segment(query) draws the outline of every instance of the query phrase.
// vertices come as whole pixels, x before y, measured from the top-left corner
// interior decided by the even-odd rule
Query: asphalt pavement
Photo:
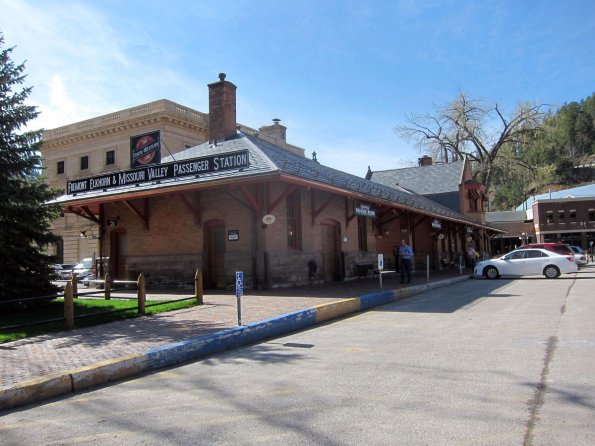
[[[429,289],[469,278],[470,270],[449,269],[427,273],[423,271],[414,272],[411,284],[401,284],[395,272],[385,272],[382,276],[382,288],[378,277],[361,278],[353,281],[260,291],[246,290],[241,299],[241,325],[238,324],[238,302],[233,291],[204,294],[204,304],[187,309],[43,335],[12,342],[0,344],[0,410],[23,405],[109,382],[124,379],[137,374],[206,356],[224,350],[274,337],[415,294]],[[171,292],[148,290],[147,300],[174,299],[193,295],[191,290]]]

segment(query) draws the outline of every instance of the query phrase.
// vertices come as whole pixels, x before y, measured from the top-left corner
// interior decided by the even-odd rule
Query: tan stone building
[[[114,114],[122,123],[107,123],[104,117],[49,132],[43,155],[52,181],[66,190],[56,201],[62,205],[66,217],[56,225],[63,230],[65,255],[76,251],[79,258],[85,247],[80,231],[96,236],[93,247],[98,257],[109,257],[109,270],[114,278],[133,278],[142,271],[152,283],[171,284],[192,281],[196,269],[203,271],[206,287],[233,287],[236,270],[244,271],[246,286],[261,288],[350,279],[359,275],[361,265],[376,263],[378,253],[391,258],[393,245],[407,238],[416,252],[416,262],[423,266],[428,258],[436,268],[445,245],[462,248],[469,233],[476,232],[484,246],[495,230],[483,223],[414,193],[376,183],[321,165],[314,159],[305,158],[303,149],[287,144],[285,127],[275,120],[273,124],[256,130],[236,124],[236,86],[220,75],[220,80],[209,85],[209,116],[166,101],[160,112],[143,119],[140,109],[150,110],[153,103]],[[119,164],[109,167],[107,163],[109,151],[114,151]],[[95,161],[82,170],[84,156]],[[58,173],[60,162],[64,162],[64,173]]]
[[[76,178],[123,170],[131,167],[130,142],[132,137],[158,131],[160,134],[162,153],[173,154],[208,140],[208,115],[167,100],[160,100],[132,108],[46,131],[43,136],[42,154],[47,181],[51,186],[64,190],[67,181]],[[99,252],[97,222],[92,215],[81,216],[71,212],[65,212],[63,217],[53,223],[53,231],[62,237],[63,244],[55,248],[61,263],[76,263]]]

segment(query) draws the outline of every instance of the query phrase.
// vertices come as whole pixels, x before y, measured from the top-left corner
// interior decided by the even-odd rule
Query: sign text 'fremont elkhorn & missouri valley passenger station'
[[[67,181],[67,191],[69,195],[103,189],[121,187],[188,176],[197,176],[201,174],[218,172],[249,167],[249,155],[247,150],[230,153],[209,156],[153,165],[131,170],[114,172],[103,175]]]

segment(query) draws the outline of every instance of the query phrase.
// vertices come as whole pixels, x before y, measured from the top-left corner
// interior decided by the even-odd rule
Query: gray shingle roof
[[[443,193],[459,191],[459,185],[462,179],[464,165],[463,161],[456,162],[415,167],[372,172],[370,180],[392,187],[399,185],[422,195]]]
[[[290,175],[324,184],[331,185],[346,190],[355,192],[375,198],[379,198],[404,205],[412,208],[439,216],[465,221],[476,224],[479,222],[451,209],[417,194],[398,187],[391,187],[324,166],[312,160],[294,154],[272,144],[252,136],[245,136],[259,149],[283,172]],[[462,169],[462,162],[460,168]]]

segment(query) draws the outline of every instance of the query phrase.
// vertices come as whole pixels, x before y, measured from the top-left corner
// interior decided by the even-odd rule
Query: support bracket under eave
[[[78,209],[74,207],[68,205],[67,210],[68,212],[73,213],[93,222],[97,224],[101,223],[100,222],[99,218],[95,215],[93,213],[87,206],[83,206]]]
[[[273,202],[269,202],[267,208],[268,212],[270,212],[274,211],[281,202],[297,188],[297,185],[291,184],[293,185],[286,185],[284,190]]]
[[[335,196],[331,194],[327,199],[318,209],[314,209],[314,190],[312,190],[311,193],[311,211],[312,219],[311,223],[313,227],[314,224],[316,219],[322,212],[331,202]]]
[[[143,221],[145,229],[149,230],[149,211],[148,198],[142,199],[143,203],[143,211],[138,210],[136,206],[131,202],[125,199],[123,202],[128,209],[135,215]]]
[[[179,196],[183,203],[193,216],[194,222],[197,226],[201,226],[201,218],[200,205],[198,209],[193,206],[188,199],[183,193],[180,193]],[[200,204],[199,198],[198,200],[196,200]]]
[[[254,211],[256,211],[259,216],[262,212],[262,207],[259,202],[257,198],[243,185],[242,184],[239,188],[241,194],[248,202]]]
[[[345,200],[345,210],[346,228],[349,227],[349,223],[356,217],[356,215],[353,209],[353,204],[350,209],[349,203],[353,203],[350,199],[346,197]],[[350,212],[349,212],[351,209],[351,215]]]

